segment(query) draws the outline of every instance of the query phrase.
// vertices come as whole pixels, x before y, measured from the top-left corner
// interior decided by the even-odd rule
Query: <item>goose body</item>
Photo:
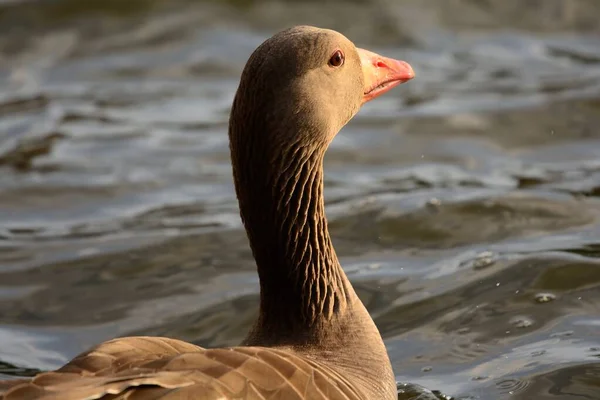
[[[241,215],[257,265],[261,289],[259,318],[240,347],[208,349],[174,339],[155,337],[124,337],[105,342],[78,356],[58,370],[39,374],[34,378],[0,382],[0,400],[89,400],[93,399],[162,400],[186,399],[391,400],[397,397],[394,375],[383,341],[373,321],[341,268],[329,236],[324,210],[322,162],[328,145],[338,132],[358,111],[362,104],[415,76],[409,64],[360,49],[338,32],[301,25],[281,32],[262,43],[251,56],[244,69],[231,111],[229,134],[234,178]]]

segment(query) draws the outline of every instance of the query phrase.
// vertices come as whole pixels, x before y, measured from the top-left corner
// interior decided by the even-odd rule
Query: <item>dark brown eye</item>
[[[331,67],[340,67],[344,62],[344,57],[343,53],[339,50],[338,50],[333,53],[328,63]]]

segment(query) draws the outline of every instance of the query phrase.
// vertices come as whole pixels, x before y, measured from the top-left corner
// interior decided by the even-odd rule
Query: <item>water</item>
[[[411,62],[418,78],[367,105],[334,141],[326,158],[326,200],[334,243],[347,272],[384,336],[400,386],[399,398],[512,399],[597,399],[600,395],[600,201],[600,47],[597,3],[580,0],[522,5],[518,2],[418,2],[290,3],[108,2],[59,1],[0,1],[0,374],[21,375],[57,367],[97,342],[121,335],[169,335],[206,346],[237,345],[256,316],[258,279],[238,215],[232,184],[226,131],[228,111],[241,69],[251,51],[273,32],[294,23],[309,23],[342,30],[360,46]]]

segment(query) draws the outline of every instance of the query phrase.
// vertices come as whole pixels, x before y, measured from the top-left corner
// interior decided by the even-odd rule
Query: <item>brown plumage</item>
[[[106,342],[79,356],[57,371],[42,373],[30,380],[0,382],[0,400],[56,400],[121,399],[134,400],[209,399],[332,399],[396,399],[394,376],[382,339],[373,321],[342,270],[331,242],[324,212],[322,163],[325,151],[336,134],[356,113],[363,103],[412,78],[414,73],[408,64],[359,49],[338,32],[310,27],[297,27],[279,33],[266,41],[252,54],[244,70],[231,112],[229,134],[235,185],[242,217],[257,264],[261,291],[259,318],[243,344],[235,348],[206,349],[174,339],[151,337],[127,337]]]

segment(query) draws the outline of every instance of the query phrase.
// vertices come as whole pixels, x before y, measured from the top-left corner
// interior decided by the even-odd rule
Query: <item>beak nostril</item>
[[[381,60],[377,60],[376,65],[376,67],[382,68],[386,68],[388,66]]]

